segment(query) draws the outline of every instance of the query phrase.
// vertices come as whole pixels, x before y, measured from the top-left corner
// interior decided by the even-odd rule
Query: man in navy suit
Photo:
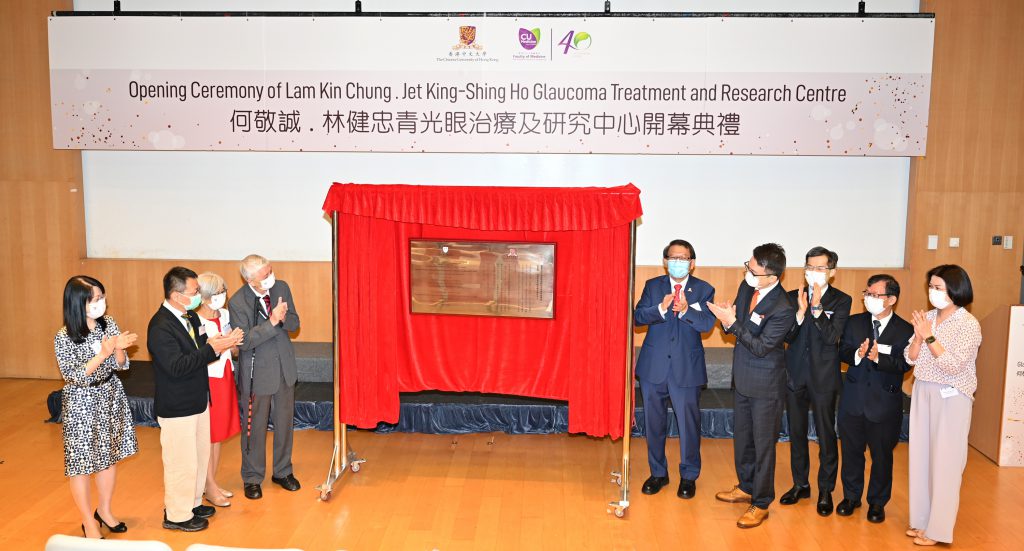
[[[840,343],[840,359],[849,365],[839,407],[838,429],[841,440],[842,465],[841,474],[844,498],[836,508],[837,515],[848,516],[859,506],[864,487],[865,449],[869,449],[872,460],[870,479],[867,491],[868,511],[866,520],[878,524],[885,520],[884,508],[891,496],[893,459],[893,451],[898,441],[903,419],[903,397],[901,389],[904,375],[910,368],[904,357],[904,350],[914,333],[914,327],[893,312],[901,287],[892,275],[878,274],[870,277],[863,295],[866,312],[852,316],[847,324]]]
[[[650,476],[641,488],[644,494],[655,494],[669,482],[665,446],[668,423],[668,404],[670,400],[679,428],[680,462],[679,466],[680,482],[677,493],[680,498],[689,499],[695,495],[697,479],[701,470],[700,441],[701,428],[699,402],[700,392],[707,382],[705,355],[700,333],[712,330],[715,320],[704,305],[714,300],[714,287],[692,275],[696,257],[694,249],[686,240],[674,240],[663,250],[663,260],[669,275],[656,277],[647,281],[641,298],[634,312],[636,325],[648,325],[648,331],[640,352],[636,370],[643,398]]]
[[[795,322],[795,310],[779,283],[786,266],[785,250],[777,244],[769,243],[756,247],[750,260],[745,263],[745,282],[740,285],[734,304],[728,302],[720,304],[708,303],[709,310],[720,320],[725,331],[736,338],[733,357],[734,407],[734,460],[739,483],[731,489],[716,494],[716,499],[732,503],[751,503],[736,523],[741,529],[760,526],[768,516],[768,507],[775,497],[774,480],[777,441],[785,402],[786,374],[784,341]]]

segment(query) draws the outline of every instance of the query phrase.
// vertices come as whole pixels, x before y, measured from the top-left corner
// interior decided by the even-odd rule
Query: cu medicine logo
[[[531,30],[520,28],[519,31],[519,42],[522,48],[529,51],[535,49],[540,42],[541,32],[539,28],[535,28]]]

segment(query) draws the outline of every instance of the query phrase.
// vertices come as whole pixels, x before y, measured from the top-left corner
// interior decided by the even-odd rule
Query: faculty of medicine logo
[[[468,49],[479,50],[483,49],[483,46],[476,42],[476,34],[477,28],[474,26],[459,26],[459,43],[451,47],[455,51]]]
[[[522,48],[526,50],[533,50],[539,44],[541,33],[540,28],[535,28],[531,30],[523,28],[519,28],[519,42]]]
[[[563,54],[568,54],[570,50],[579,51],[586,50],[591,46],[592,38],[589,33],[582,31],[569,31],[557,44],[564,47]]]

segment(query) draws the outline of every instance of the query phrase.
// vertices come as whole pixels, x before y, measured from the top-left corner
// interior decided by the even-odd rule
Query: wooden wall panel
[[[1024,34],[1024,13],[1017,0],[983,0],[960,2],[924,0],[921,9],[937,13],[928,156],[912,160],[907,243],[907,267],[890,271],[906,289],[898,312],[927,307],[923,282],[927,270],[938,263],[959,262],[970,272],[977,292],[973,311],[980,319],[999,305],[1017,302],[1024,231],[1024,182],[1020,157],[1024,146]],[[0,17],[5,31],[0,39],[0,108],[6,117],[0,128],[0,287],[18,331],[0,331],[0,376],[56,377],[51,338],[60,323],[60,290],[70,274],[91,273],[109,286],[111,311],[126,328],[142,332],[161,299],[160,280],[173,261],[85,259],[80,154],[51,149],[45,16],[53,9],[71,9],[71,0],[26,3],[0,2]],[[298,340],[319,341],[330,339],[330,267],[328,263],[275,263],[277,274],[290,282],[304,324]],[[711,282],[726,297],[733,295],[742,275],[738,267],[698,267],[697,275]],[[241,284],[234,261],[181,261],[196,271],[213,270],[225,276],[233,290]],[[835,285],[857,297],[872,269],[840,270]],[[991,235],[1015,235],[1015,248],[1010,252],[990,245]],[[647,278],[660,274],[660,267],[638,267],[637,296]],[[704,339],[709,346],[728,345],[717,328]],[[925,251],[926,235],[940,234],[940,250]],[[800,281],[800,270],[790,270],[783,286],[791,288]],[[959,250],[946,246],[951,235],[962,238]],[[145,358],[144,348],[133,357]],[[870,214],[857,223],[870,223]]]

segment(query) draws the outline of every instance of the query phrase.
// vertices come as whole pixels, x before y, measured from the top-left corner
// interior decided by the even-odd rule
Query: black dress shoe
[[[195,516],[183,522],[175,522],[167,520],[165,512],[163,523],[163,528],[171,530],[178,530],[188,532],[195,532],[203,530],[207,528],[209,524],[209,520]]]
[[[98,513],[97,509],[94,513],[94,518],[99,522],[102,527],[105,527],[109,530],[114,533],[123,533],[127,531],[127,525],[123,522],[119,522],[117,525],[113,526],[108,525],[101,517]]]
[[[884,506],[880,505],[869,504],[867,515],[867,521],[874,523],[881,523],[885,521],[885,515]]]
[[[216,513],[216,509],[213,506],[201,505],[195,507],[191,510],[195,516],[203,519],[207,519],[211,517]]]
[[[684,499],[690,499],[694,497],[696,492],[696,485],[694,480],[681,479],[677,492],[677,497]]]
[[[274,477],[271,478],[272,482],[279,485],[286,490],[291,491],[296,491],[300,489],[300,484],[291,473],[282,478]]]
[[[855,502],[844,498],[837,507],[835,511],[837,515],[842,516],[848,516],[852,515],[853,511],[861,506],[861,502],[857,501]]]
[[[244,483],[244,494],[246,498],[255,500],[256,499],[260,499],[262,496],[262,492],[260,484],[256,484]]]
[[[783,505],[792,505],[797,503],[801,499],[805,499],[810,497],[810,487],[799,486],[795,486],[781,496],[779,502]]]
[[[830,492],[820,492],[817,504],[817,513],[821,516],[830,516],[833,511],[833,500]]]
[[[660,477],[650,476],[644,483],[642,487],[642,493],[648,495],[653,495],[658,493],[669,481],[669,477]]]

